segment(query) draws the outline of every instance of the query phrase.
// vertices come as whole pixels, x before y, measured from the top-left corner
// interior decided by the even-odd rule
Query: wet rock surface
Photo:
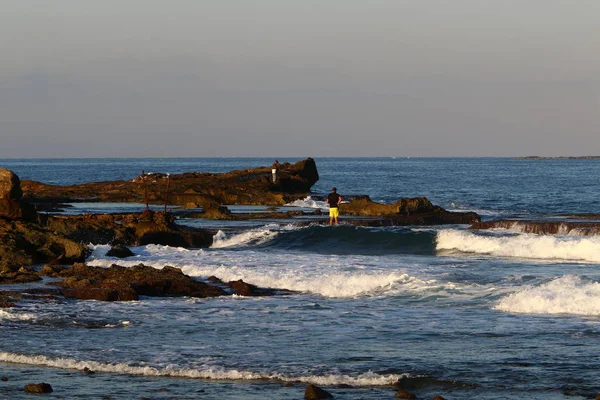
[[[124,267],[113,264],[110,268],[94,267],[79,262],[70,267],[54,266],[45,266],[38,275],[64,279],[61,281],[48,284],[60,287],[59,293],[66,297],[84,300],[113,301],[126,301],[139,300],[140,296],[161,297],[180,297],[185,296],[203,298],[235,294],[242,296],[270,296],[292,293],[286,290],[259,288],[255,285],[247,284],[241,280],[229,283],[225,283],[214,277],[204,282],[184,274],[181,269],[168,266],[158,269],[140,264],[133,267]]]

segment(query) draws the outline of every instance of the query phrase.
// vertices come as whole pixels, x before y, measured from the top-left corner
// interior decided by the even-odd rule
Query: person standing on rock
[[[277,174],[279,167],[279,161],[277,160],[276,159],[272,166],[272,180],[275,185],[277,178]]]
[[[342,197],[337,193],[336,187],[333,187],[331,192],[328,196],[326,201],[330,208],[329,214],[330,216],[329,225],[338,224],[339,210],[339,205],[342,201]]]

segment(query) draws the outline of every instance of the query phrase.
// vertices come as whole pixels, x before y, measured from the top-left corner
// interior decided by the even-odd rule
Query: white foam
[[[111,246],[109,245],[101,245],[89,244],[88,247],[92,252],[89,257],[91,259],[101,258],[106,257],[106,253],[110,250]]]
[[[600,316],[600,283],[596,282],[585,281],[575,275],[566,275],[539,286],[531,287],[509,295],[500,300],[494,308],[501,311],[516,313],[555,314],[572,314],[596,316]]]
[[[297,381],[322,385],[333,385],[346,384],[354,386],[379,386],[392,384],[408,374],[396,375],[381,375],[371,372],[364,373],[354,376],[340,374],[295,376],[278,373],[263,373],[240,370],[230,370],[210,365],[193,369],[181,368],[171,365],[164,367],[160,367],[145,365],[134,365],[123,363],[102,363],[94,361],[82,361],[69,358],[52,358],[41,355],[27,355],[4,352],[0,352],[0,362],[5,362],[77,370],[89,369],[96,372],[100,372],[148,376],[177,377],[218,380],[244,380],[248,381],[267,380],[282,382]]]
[[[137,257],[118,260],[118,264],[125,267],[132,267],[140,263],[160,269],[167,265],[179,268],[189,276],[204,278],[211,276],[215,276],[226,282],[240,279],[260,287],[285,289],[336,298],[370,295],[378,296],[387,293],[418,292],[437,285],[434,281],[424,281],[397,268],[391,269],[386,264],[379,267],[372,265],[382,260],[378,257],[370,257],[342,258],[330,255],[256,252],[251,248],[245,250],[235,251],[224,249],[194,249],[174,248],[158,245],[148,245],[132,249]],[[103,256],[88,259],[88,265],[107,267],[115,263],[114,259]],[[235,236],[229,243],[244,243],[245,238]],[[369,267],[361,267],[362,262],[369,262]]]
[[[278,235],[277,231],[269,229],[255,229],[236,234],[228,237],[224,232],[220,230],[214,235],[213,240],[212,248],[219,248],[234,247],[252,245],[258,245],[266,242]]]
[[[436,250],[457,250],[463,252],[486,254],[497,256],[527,258],[565,260],[595,262],[600,262],[600,236],[561,236],[526,234],[506,236],[484,236],[468,231],[453,229],[438,231],[436,242]]]
[[[308,196],[304,199],[300,200],[296,200],[290,203],[286,204],[285,205],[285,206],[289,206],[305,208],[326,209],[329,207],[325,201],[317,201],[312,199],[311,196]]]
[[[11,312],[0,309],[0,321],[3,320],[20,320],[25,321],[37,319],[35,315],[29,313],[25,313]]]

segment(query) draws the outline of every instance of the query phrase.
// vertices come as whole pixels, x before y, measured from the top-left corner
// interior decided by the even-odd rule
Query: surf
[[[496,232],[483,233],[453,229],[447,229],[438,232],[436,238],[436,251],[451,251],[476,254],[485,254],[500,257],[508,257],[547,260],[557,260],[587,262],[600,262],[600,236],[570,236],[526,234],[503,234]]]

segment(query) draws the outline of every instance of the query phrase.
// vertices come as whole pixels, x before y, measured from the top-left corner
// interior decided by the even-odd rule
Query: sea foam
[[[245,245],[258,245],[266,242],[278,235],[278,232],[270,229],[256,229],[233,235],[228,237],[224,232],[219,230],[213,237],[213,241],[212,248],[216,248],[235,247]]]
[[[516,313],[551,314],[570,314],[600,316],[600,283],[583,280],[579,277],[574,275],[566,275],[539,286],[530,287],[521,291],[508,295],[498,302],[494,309],[507,312]]]
[[[33,320],[37,318],[35,315],[28,313],[19,313],[11,312],[0,309],[0,321],[5,320],[11,320],[16,321],[14,320],[26,321]]]
[[[600,236],[561,236],[526,234],[522,234],[506,236],[484,236],[468,231],[453,229],[438,231],[436,242],[436,250],[457,250],[463,252],[485,254],[496,256],[543,259],[550,259],[595,262],[600,262]]]
[[[285,204],[285,206],[289,206],[305,208],[326,209],[329,207],[325,201],[317,201],[312,199],[310,195],[305,198],[300,200],[296,200],[290,203]]]
[[[197,379],[248,381],[263,381],[288,382],[297,381],[322,385],[334,385],[345,384],[360,387],[390,385],[409,374],[399,374],[380,375],[371,371],[353,376],[342,374],[314,375],[291,375],[280,373],[266,373],[222,368],[208,365],[204,368],[181,368],[171,365],[164,367],[141,365],[133,365],[125,363],[103,363],[95,361],[86,361],[69,358],[52,358],[41,355],[28,355],[5,352],[0,352],[0,362],[14,363],[77,370],[83,370],[87,369],[97,372],[101,372],[144,376],[179,377]]]
[[[118,264],[125,267],[132,267],[140,263],[160,269],[167,265],[179,268],[187,275],[202,278],[215,276],[226,282],[241,279],[247,282],[261,287],[276,288],[321,295],[325,297],[339,298],[369,295],[377,296],[383,293],[412,293],[431,286],[432,282],[424,281],[401,270],[391,270],[387,268],[362,268],[358,262],[353,264],[353,268],[348,268],[349,259],[333,256],[284,253],[272,253],[254,252],[251,247],[246,250],[232,251],[225,249],[187,249],[156,245],[148,245],[132,249],[137,257],[118,260]],[[93,246],[94,256],[88,260],[88,265],[108,267],[117,261],[104,255],[108,247]],[[245,241],[238,236],[240,242]],[[238,241],[234,239],[229,244]],[[361,258],[355,261],[365,260]]]

